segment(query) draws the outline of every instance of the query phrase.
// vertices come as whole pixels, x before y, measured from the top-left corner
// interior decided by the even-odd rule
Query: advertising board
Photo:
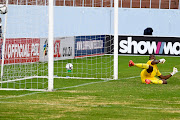
[[[74,59],[74,37],[58,37],[60,38],[55,38],[54,41],[54,58],[55,62],[57,60]],[[46,38],[41,38],[40,41],[41,42],[40,45],[41,43],[40,48],[40,60],[41,62],[48,61],[48,39]]]
[[[119,36],[118,41],[119,46],[118,49],[118,53],[121,54],[126,54],[131,55],[129,54],[138,55],[147,55],[151,54],[162,55],[179,56],[180,56],[180,38],[172,37],[162,37],[138,36]],[[113,51],[113,46],[108,48],[111,48],[108,50],[110,55],[111,54],[114,52],[110,52],[111,51]],[[110,38],[111,40],[113,36],[111,36]],[[111,46],[109,43],[108,46]],[[113,43],[112,41],[111,45]],[[105,40],[108,41],[110,40]]]
[[[40,49],[40,39],[36,38],[8,38],[10,39],[6,39],[5,47],[4,58],[4,64],[21,63],[37,62],[39,61]],[[0,53],[1,59],[0,63],[2,60],[2,53],[3,39],[0,39]]]
[[[76,59],[78,57],[82,57],[93,56],[100,55],[104,54],[105,40],[105,35],[97,35],[93,36],[79,36],[75,37],[75,55]]]

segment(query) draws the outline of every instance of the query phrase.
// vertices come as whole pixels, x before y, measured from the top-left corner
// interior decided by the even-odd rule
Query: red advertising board
[[[21,63],[37,62],[39,61],[40,49],[40,39],[38,38],[8,38],[10,39],[6,39],[5,49],[4,58],[4,64]],[[0,42],[0,53],[1,59],[0,64],[2,60],[2,53],[3,39],[1,39]]]
[[[60,50],[60,40],[56,40],[54,43],[54,57],[61,57]]]

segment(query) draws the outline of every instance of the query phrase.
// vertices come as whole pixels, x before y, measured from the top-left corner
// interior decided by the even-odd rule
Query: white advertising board
[[[54,61],[58,60],[73,59],[74,59],[74,37],[57,37],[59,38],[54,38]],[[40,41],[40,62],[48,61],[48,39],[46,38],[41,38]]]

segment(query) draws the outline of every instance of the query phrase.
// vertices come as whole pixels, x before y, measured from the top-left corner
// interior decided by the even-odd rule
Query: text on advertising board
[[[163,40],[165,41],[152,40],[150,41],[146,39],[144,40],[135,40],[131,39],[134,37],[127,37],[127,40],[123,39],[122,38],[119,42],[119,51],[120,53],[137,54],[157,54],[174,55],[180,55],[180,41],[171,41]],[[157,37],[156,39],[158,39]]]

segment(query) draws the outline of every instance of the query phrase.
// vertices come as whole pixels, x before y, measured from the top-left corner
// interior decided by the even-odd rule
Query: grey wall
[[[167,10],[169,9],[145,9],[141,8],[143,9],[119,9],[119,34],[124,35],[142,35],[145,28],[148,27],[152,27],[154,32],[153,31],[153,35],[158,36],[180,36],[180,9],[172,10],[174,9]],[[110,33],[113,33],[113,29],[111,26],[112,32]],[[113,15],[112,18],[113,20]]]
[[[84,35],[107,34],[113,34],[113,9],[109,8],[101,8],[65,7],[56,6],[54,9],[54,37],[71,36]],[[143,35],[143,32],[146,27],[151,27],[154,29],[153,36],[180,36],[180,10],[154,9],[135,9],[129,8],[127,9],[123,8],[119,8],[119,34],[124,35]],[[7,30],[7,38],[22,37],[48,37],[48,10],[47,6],[16,6],[11,5],[8,9]],[[4,25],[4,15],[0,15],[3,20]]]

